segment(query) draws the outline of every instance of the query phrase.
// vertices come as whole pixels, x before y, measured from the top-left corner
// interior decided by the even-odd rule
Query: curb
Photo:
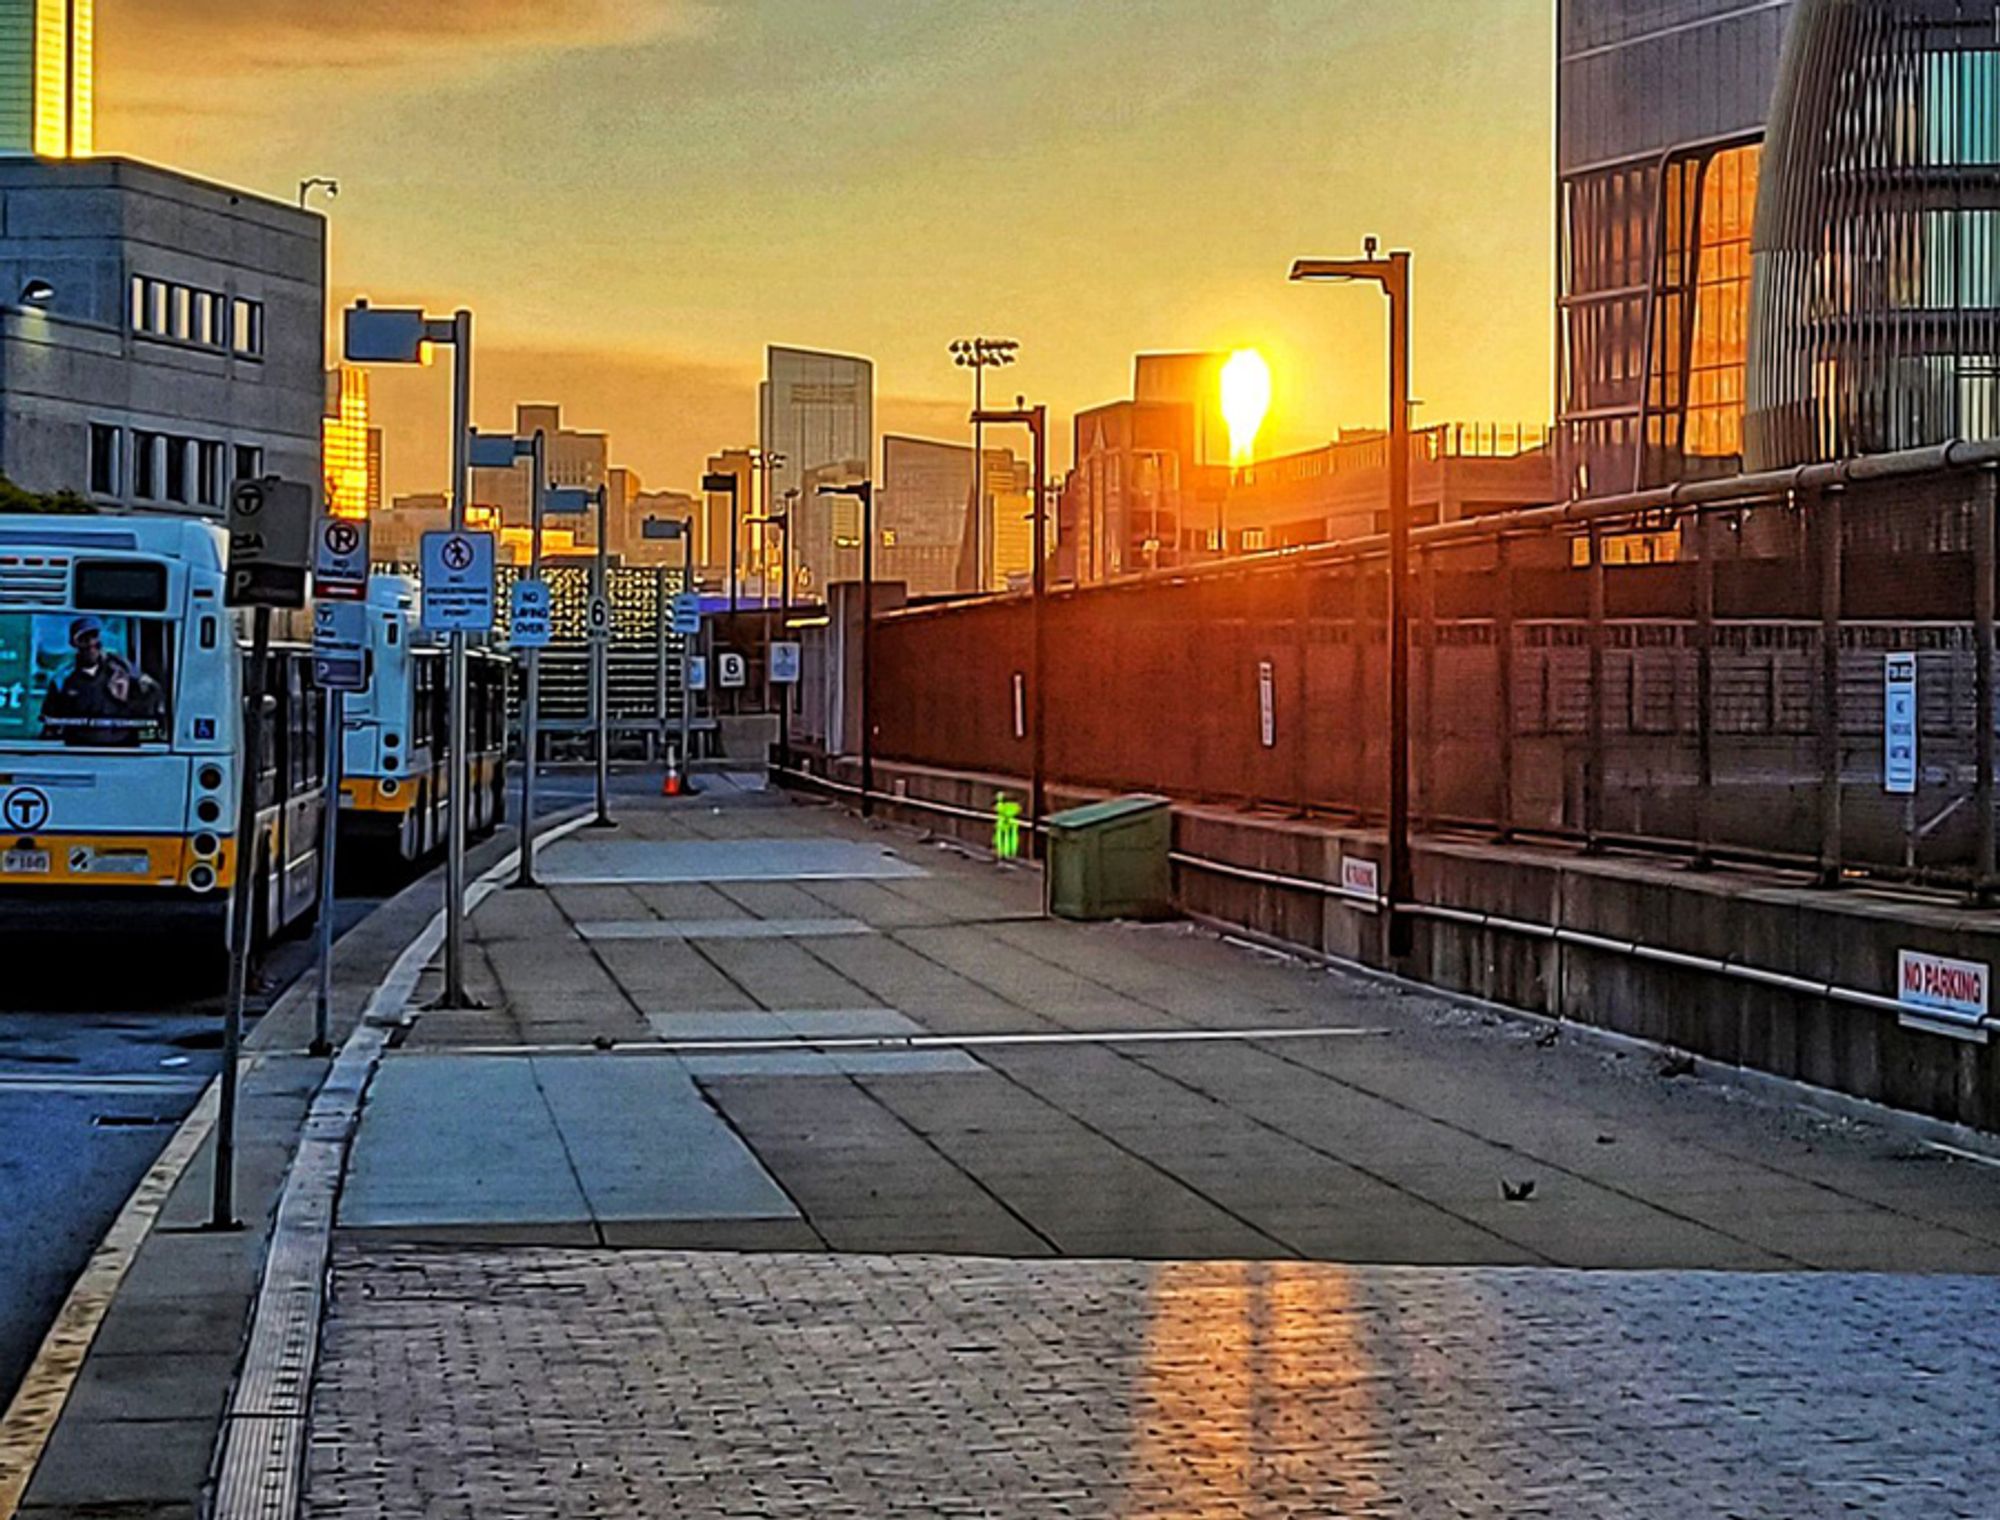
[[[373,994],[313,1100],[295,1156],[284,1183],[238,1380],[224,1419],[211,1515],[221,1520],[292,1516],[297,1512],[332,1229],[346,1160],[368,1085],[394,1033],[407,1025],[410,1000],[427,965],[443,942],[446,916],[442,908],[401,954]],[[467,918],[513,874],[521,858],[518,847],[480,876],[467,891]],[[588,809],[538,831],[537,850],[583,828]]]
[[[99,1334],[143,1248],[147,1246],[174,1193],[204,1153],[217,1121],[219,1077],[213,1078],[120,1209],[65,1298],[10,1403],[0,1413],[0,1520],[16,1520],[61,1425]],[[263,1016],[247,1045],[241,1068],[246,1079],[258,1071],[274,1053],[271,1034],[311,1004],[315,989],[309,972],[296,980]],[[442,876],[441,866],[420,876],[351,927],[336,950],[337,955],[365,928],[396,909],[404,894],[421,893]],[[545,821],[537,837],[538,847],[552,838],[558,824]],[[518,846],[508,851],[498,869],[510,868],[519,856]],[[441,909],[425,923],[441,925]]]

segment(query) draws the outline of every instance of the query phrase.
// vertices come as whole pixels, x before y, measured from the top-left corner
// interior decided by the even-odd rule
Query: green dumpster
[[[1171,866],[1172,814],[1169,800],[1152,796],[1130,796],[1094,803],[1050,816],[1046,821],[1048,836],[1049,903],[1052,914],[1071,920],[1156,919],[1173,916]]]

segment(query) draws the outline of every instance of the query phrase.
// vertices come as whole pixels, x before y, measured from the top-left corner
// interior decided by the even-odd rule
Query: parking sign
[[[369,571],[369,524],[365,521],[324,516],[317,525],[313,571],[314,593],[318,599],[366,600]]]
[[[422,625],[428,632],[489,633],[495,625],[494,538],[486,532],[427,532],[422,539]]]
[[[368,683],[366,644],[367,608],[354,601],[322,601],[314,604],[313,674],[315,683],[325,691],[364,691]]]

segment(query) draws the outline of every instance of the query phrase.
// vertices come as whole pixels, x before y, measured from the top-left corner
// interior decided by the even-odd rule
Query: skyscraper
[[[89,156],[93,150],[93,0],[0,0],[0,155],[69,158]]]
[[[794,571],[799,593],[818,595],[832,582],[859,578],[861,562],[860,511],[852,497],[816,497],[818,486],[848,484],[870,477],[874,452],[874,367],[864,358],[778,346],[767,349],[767,376],[760,390],[761,445],[768,455],[783,455],[784,463],[764,473],[771,502],[782,502],[788,489],[798,489],[802,514],[793,531]]]
[[[1569,493],[1584,497],[1733,472],[1742,466],[1751,278],[1751,235],[1760,181],[1761,149],[1794,0],[1559,0],[1557,120],[1561,292],[1558,399]]]

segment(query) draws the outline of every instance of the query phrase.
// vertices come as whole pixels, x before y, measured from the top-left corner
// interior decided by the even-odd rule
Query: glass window
[[[261,303],[238,297],[232,304],[232,347],[236,353],[248,356],[259,356],[264,352],[263,333],[263,308]]]
[[[148,320],[146,330],[157,335],[163,335],[169,331],[169,287],[164,281],[148,280]]]
[[[158,497],[161,435],[139,430],[133,434],[133,495],[141,499],[150,500]]]
[[[89,489],[93,495],[112,496],[120,495],[119,449],[121,430],[111,425],[93,423],[90,427]]]
[[[136,331],[144,331],[147,321],[147,285],[143,276],[133,275],[130,282],[129,319],[131,327]]]
[[[198,291],[193,293],[193,340],[205,346],[215,346],[217,338],[216,325],[216,297],[209,291]]]
[[[186,503],[190,500],[189,457],[192,441],[182,438],[168,437],[163,440],[165,457],[164,493],[167,500],[178,503]]]
[[[235,481],[255,480],[261,478],[264,473],[262,448],[249,445],[236,445],[234,452],[235,467],[233,477]]]
[[[172,336],[185,341],[191,340],[193,336],[192,298],[194,293],[186,287],[177,285],[172,288],[171,306],[172,310]]]
[[[198,462],[196,487],[198,504],[216,507],[222,503],[224,446],[219,442],[202,441],[197,444]]]
[[[49,743],[77,747],[123,747],[166,742],[170,735],[171,625],[164,620],[131,616],[58,613],[0,612],[0,743]]]

